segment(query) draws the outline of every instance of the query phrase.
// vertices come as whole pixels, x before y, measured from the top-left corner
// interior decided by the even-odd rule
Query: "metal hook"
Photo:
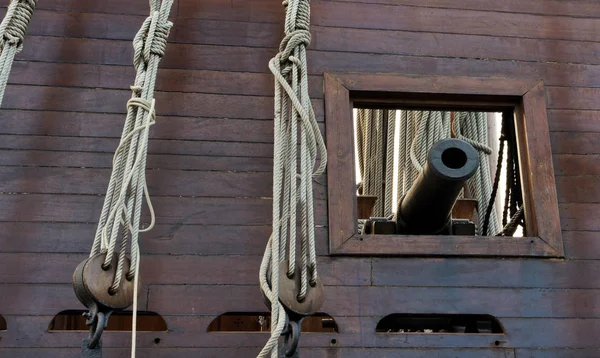
[[[297,349],[299,344],[300,334],[301,330],[300,329],[301,322],[296,321],[294,320],[290,320],[287,327],[286,334],[284,339],[283,348],[286,357],[298,357],[298,353]]]
[[[98,312],[94,320],[91,325],[89,339],[88,348],[93,349],[97,346],[100,340],[105,328],[107,325],[109,316],[113,312],[108,312],[106,313],[102,312]],[[94,323],[95,320],[95,325]]]

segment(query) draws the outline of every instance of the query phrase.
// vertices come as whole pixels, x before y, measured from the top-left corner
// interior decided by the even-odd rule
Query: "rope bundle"
[[[279,300],[279,264],[287,258],[289,263],[287,270],[289,276],[300,273],[301,288],[297,299],[302,300],[307,293],[308,285],[315,282],[318,276],[316,263],[312,179],[324,172],[326,164],[326,148],[317,124],[308,92],[308,77],[306,65],[306,48],[310,42],[310,6],[308,0],[291,0],[282,2],[286,9],[285,36],[280,46],[279,52],[269,63],[269,67],[275,78],[274,150],[273,193],[273,231],[266,248],[261,265],[259,276],[262,291],[271,303],[271,336],[257,357],[277,357],[278,340],[286,324],[286,312]],[[301,253],[300,257],[301,267],[296,267],[297,236],[300,236]],[[300,214],[300,233],[297,232],[297,220]],[[300,132],[300,152],[298,153],[298,132]],[[321,162],[315,170],[318,155]]]
[[[0,24],[0,81],[0,103],[1,105],[15,55],[22,50],[26,31],[36,5],[38,0],[12,0],[7,8],[7,12],[3,20]]]
[[[362,180],[359,190],[363,195],[374,195],[385,200],[378,200],[375,205],[373,216],[389,216],[392,210],[393,188],[394,141],[395,111],[388,111],[388,121],[383,121],[385,110],[358,109],[356,136],[356,146],[359,158],[358,164]],[[451,137],[451,120],[449,112],[431,111],[401,111],[399,126],[399,153],[398,164],[401,169],[397,175],[397,198],[398,202],[410,188],[425,165],[427,155],[432,146],[439,141]],[[474,177],[467,182],[468,189],[478,201],[479,220],[476,233],[482,234],[487,210],[492,192],[492,184],[490,175],[489,156],[492,152],[491,148],[486,144],[488,140],[486,113],[457,112],[452,128],[457,137],[473,145],[480,154],[480,165]],[[492,210],[487,221],[491,232],[495,232],[501,228],[496,213]]]
[[[159,62],[165,51],[169,32],[172,25],[168,18],[173,0],[150,0],[151,13],[133,40],[134,54],[134,66],[136,70],[135,84],[131,86],[132,96],[127,103],[127,114],[120,142],[113,159],[113,168],[94,241],[90,257],[100,253],[106,253],[105,266],[109,266],[118,242],[120,243],[117,270],[111,290],[115,291],[119,288],[128,242],[130,240],[131,268],[127,275],[127,279],[134,279],[134,286],[137,291],[139,270],[139,233],[149,231],[154,225],[155,219],[146,184],[145,174],[149,129],[155,122],[155,102],[153,96]],[[142,204],[144,197],[150,209],[151,221],[150,226],[143,230],[139,230]],[[135,339],[137,304],[137,292],[134,294],[133,315],[132,357],[135,357]]]

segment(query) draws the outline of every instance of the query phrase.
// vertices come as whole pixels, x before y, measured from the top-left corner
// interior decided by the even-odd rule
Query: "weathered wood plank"
[[[474,58],[533,61],[552,61],[570,63],[599,63],[595,54],[600,44],[579,41],[582,32],[572,31],[553,37],[558,22],[578,27],[589,21],[588,27],[595,30],[600,23],[591,19],[576,20],[565,18],[530,17],[530,21],[536,22],[536,31],[544,28],[542,37],[530,32],[525,35],[521,32],[507,33],[507,29],[496,23],[497,17],[506,18],[504,14],[484,14],[485,19],[479,18],[481,22],[489,21],[491,26],[485,26],[483,32],[458,29],[458,33],[439,33],[439,18],[426,9],[420,9],[419,13],[428,12],[428,16],[419,16],[420,22],[398,20],[404,24],[399,27],[375,26],[381,30],[366,28],[358,23],[348,26],[348,22],[341,23],[339,19],[333,20],[336,27],[312,26],[311,31],[314,37],[311,48],[320,51],[360,52]],[[170,43],[183,43],[274,48],[278,46],[284,23],[257,23],[205,20],[200,21],[194,18],[178,18],[169,39]],[[103,39],[131,40],[144,18],[131,16],[81,13],[62,13],[42,11],[28,32],[29,35],[67,37],[79,37]],[[589,35],[584,37],[588,41],[598,41],[599,37]],[[458,11],[446,11],[446,21]],[[381,6],[360,4],[362,9]],[[318,18],[322,15],[313,13],[313,18]],[[331,26],[327,19],[322,25]],[[468,47],[459,45],[463,43],[470,43]],[[106,25],[107,21],[112,24],[109,29]],[[459,21],[465,18],[460,14]]]
[[[356,317],[334,317],[340,328],[340,333],[303,333],[300,345],[301,349],[311,347],[332,348],[331,340],[336,339],[335,347],[394,348],[438,348],[486,348],[495,347],[495,350],[515,348],[598,348],[598,343],[594,334],[585,335],[578,332],[597,332],[600,327],[600,319],[583,319],[505,318],[501,320],[508,334],[504,335],[422,334],[374,334],[375,327],[380,317],[365,317],[360,318]],[[232,348],[261,347],[268,337],[268,333],[256,334],[206,333],[206,327],[215,316],[165,316],[170,332],[138,332],[138,345],[139,349],[156,347],[154,340],[159,337],[161,347],[165,348],[200,347],[204,348],[219,347]],[[3,347],[80,347],[80,341],[88,332],[79,332],[49,333],[45,331],[52,316],[7,316],[8,324],[16,328],[3,334]],[[131,338],[129,334],[118,332],[107,332],[103,337],[104,348],[128,347]]]
[[[585,132],[600,132],[600,111],[588,110],[548,110],[547,114],[550,131]]]
[[[249,157],[204,156],[190,155],[151,154],[148,158],[147,169],[174,170],[209,171],[272,172],[272,158]],[[83,168],[112,168],[113,153],[28,150],[21,150],[17,149],[5,150],[0,149],[0,165],[7,166],[48,167]],[[596,180],[595,176],[600,175],[600,156],[592,155],[553,155],[557,186],[564,181],[568,187],[573,177],[579,175],[585,176],[579,179],[588,183]],[[562,175],[566,178],[558,178]]]
[[[95,113],[124,113],[126,102],[131,95],[130,91],[125,91],[102,89],[83,89],[12,85],[11,90],[6,92],[3,104],[4,108],[15,109],[90,112]],[[155,92],[156,104],[159,115],[195,116],[204,117],[217,117],[221,116],[245,119],[273,119],[273,97],[253,96],[219,95],[200,93],[189,93]],[[323,117],[323,101],[316,98],[313,102],[316,116]]]
[[[427,288],[357,287],[325,286],[327,298],[321,310],[334,317],[367,316],[383,317],[389,314],[396,313],[426,314],[430,313],[465,314],[488,314],[498,317],[587,318],[600,318],[600,305],[597,301],[598,290],[563,290],[462,288],[434,287]],[[220,312],[249,312],[260,311],[264,305],[256,286],[243,286],[151,285],[148,302],[148,310],[159,311],[166,315],[210,315]],[[221,297],[229,297],[226,301],[218,299]],[[516,301],[520,304],[508,304]]]
[[[149,157],[156,154],[187,155],[193,155],[223,157],[240,157],[273,158],[273,145],[264,143],[225,142],[215,141],[171,140],[151,140],[148,149]],[[116,138],[72,137],[44,136],[28,136],[0,135],[0,149],[19,149],[49,151],[69,151],[101,153],[114,153],[120,141]]]
[[[600,14],[600,6],[594,2],[577,2],[554,0],[507,0],[500,2],[484,2],[476,0],[463,0],[459,1],[447,0],[428,0],[426,3],[418,0],[361,0],[362,3],[371,3],[407,5],[423,7],[460,9],[496,12],[539,14],[566,16],[578,16],[585,17],[596,16],[592,14]],[[355,0],[335,0],[343,2],[358,2]]]
[[[192,285],[248,285],[253,287],[258,285],[258,274],[262,257],[257,255],[229,255],[225,253],[218,256],[199,256],[204,254],[201,250],[192,255],[178,256],[173,256],[169,254],[157,255],[144,255],[140,263],[142,280],[143,284]],[[88,257],[84,254],[29,254],[26,259],[20,254],[10,254],[2,253],[0,282],[7,284],[32,284],[32,289],[36,289],[34,284],[65,284],[70,283],[73,272],[78,264]],[[346,260],[339,260],[326,257],[318,257],[319,273],[325,285],[361,286],[370,284],[370,275],[371,263],[369,259]],[[209,286],[193,286],[203,290]],[[267,236],[261,242],[266,247]],[[92,237],[88,242],[91,246]],[[236,291],[231,286],[229,290]],[[190,276],[190,272],[197,273]],[[12,287],[6,284],[5,288]]]
[[[600,231],[600,218],[596,215],[594,213],[600,212],[600,204],[590,204],[570,203],[568,204],[559,204],[560,217],[561,221],[561,228],[564,230]]]
[[[556,187],[559,202],[572,203],[600,203],[600,176],[556,176]],[[598,170],[599,166],[596,166],[593,170]],[[589,164],[583,167],[584,168],[590,165]],[[584,171],[589,169],[583,169]]]
[[[135,14],[148,16],[149,12],[149,7],[147,2],[141,1],[131,1],[126,4],[122,4],[120,0],[110,0],[103,2],[60,0],[50,0],[39,5],[37,9],[43,9],[59,11],[86,12],[92,12],[118,14]],[[178,7],[179,0],[175,0],[172,8],[174,12]]]
[[[574,176],[578,175],[585,176],[593,176],[600,175],[600,156],[591,154],[587,155],[574,155],[567,154],[563,155],[553,155],[553,157],[556,179],[558,183],[559,179],[558,176]]]
[[[543,63],[512,61],[492,61],[481,59],[467,59],[444,57],[424,57],[343,52],[326,52],[309,49],[308,74],[320,75],[324,72],[397,72],[417,74],[466,75],[485,77],[498,77],[502,76],[541,79],[548,85],[599,87],[600,83],[598,66],[579,64]],[[268,62],[276,53],[276,49],[229,46],[169,44],[169,52],[161,63],[161,69],[169,68],[174,69],[269,73]],[[51,62],[97,64],[131,66],[132,51],[130,42],[124,41],[28,36],[28,45],[19,55],[20,60]]]
[[[573,232],[565,231],[563,234],[563,239],[565,250],[565,255],[569,258],[575,259],[596,260],[600,260],[600,236],[597,232],[585,231]]]
[[[225,253],[231,255],[263,255],[266,243],[271,233],[271,226],[193,225],[175,225],[157,224],[153,230],[142,235],[141,243],[143,255],[150,254],[164,254],[221,255]],[[89,223],[42,223],[20,222],[0,222],[0,245],[2,252],[25,253],[89,253],[97,225]],[[317,227],[315,231],[316,235],[316,249],[318,255],[324,255],[328,253],[327,229],[323,227]]]
[[[14,284],[10,285],[1,285],[3,294],[0,297],[0,305],[3,316],[7,319],[8,332],[14,332],[19,330],[13,325],[9,316],[28,315],[35,315],[40,316],[55,315],[61,311],[74,309],[79,310],[85,310],[85,306],[77,299],[71,284],[39,284],[35,285],[29,284]],[[142,282],[138,299],[140,310],[147,306],[148,286]],[[46,267],[46,270],[52,271],[52,267]],[[31,335],[40,331],[30,331]],[[46,328],[50,322],[50,318],[46,323]],[[75,267],[71,269],[74,271]]]
[[[301,348],[302,354],[312,358],[391,358],[400,355],[404,358],[428,358],[434,356],[438,358],[515,358],[514,352],[510,349],[380,349],[358,348],[337,348],[333,345],[329,348]],[[160,343],[152,348],[145,348],[137,350],[138,355],[149,358],[193,358],[197,357],[210,358],[233,357],[252,357],[257,356],[261,348],[162,348]],[[26,358],[42,355],[49,358],[78,358],[82,355],[79,348],[0,348],[0,352],[4,352],[12,358]],[[128,348],[105,348],[104,353],[112,358],[128,358],[132,354]]]
[[[200,156],[184,155],[169,155],[153,154],[148,157],[147,170],[177,170],[200,171],[225,171],[272,172],[273,165],[271,158],[235,157]],[[0,165],[9,166],[50,167],[79,168],[112,168],[113,153],[75,152],[61,151],[0,150]]]
[[[589,348],[591,349],[564,349],[560,350],[542,349],[520,349],[516,351],[517,357],[522,358],[594,358],[600,356],[600,349]]]
[[[160,167],[153,170],[150,167],[146,174],[146,178],[149,192],[156,196],[200,197],[260,198],[272,198],[272,172],[244,172],[233,167],[226,171],[176,170],[166,170]],[[0,167],[0,192],[21,193],[76,194],[105,194],[112,170],[97,168],[52,168],[20,167]],[[326,187],[322,185],[315,185],[313,192],[315,199],[326,200]],[[322,176],[315,179],[323,183],[326,177]]]
[[[550,136],[552,152],[556,154],[574,154],[587,155],[600,153],[600,133],[594,132],[579,133],[577,132],[551,132]]]
[[[598,37],[595,31],[599,23],[592,18],[574,20],[567,17],[541,16],[510,13],[494,13],[461,9],[441,9],[410,6],[377,4],[362,2],[315,1],[312,5],[311,20],[314,25],[396,30],[403,29],[414,31],[449,32],[451,28],[454,33],[475,34],[483,34],[493,36],[523,36],[558,39],[573,39],[591,41],[597,41]],[[283,17],[283,8],[277,3],[271,3],[266,0],[248,2],[238,1],[228,6],[219,6],[218,0],[207,1],[201,4],[191,0],[180,0],[180,11],[182,16],[195,18],[237,21],[264,22],[276,22]],[[475,17],[479,21],[471,21]]]
[[[158,224],[170,224],[174,227],[190,224],[213,225],[249,225],[253,226],[266,225],[271,225],[271,217],[272,204],[270,199],[236,198],[199,198],[153,197],[153,203]],[[0,206],[6,209],[0,212],[0,221],[47,222],[97,222],[104,198],[100,196],[66,195],[46,195],[42,194],[20,195],[6,195],[0,195]],[[315,225],[322,225],[326,223],[326,201],[315,200]],[[142,214],[142,223],[149,224],[149,215]]]
[[[516,287],[527,288],[531,287],[550,288],[593,288],[600,287],[600,280],[594,272],[600,269],[600,263],[593,261],[559,260],[480,259],[408,259],[378,258],[373,260],[373,285],[380,286],[420,286],[443,287]],[[410,272],[419,272],[419,275],[409,275]],[[572,238],[580,233],[572,233]]]

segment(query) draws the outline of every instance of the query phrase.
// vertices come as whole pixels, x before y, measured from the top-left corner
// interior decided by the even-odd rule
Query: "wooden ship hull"
[[[335,255],[331,248],[328,219],[332,214],[325,174],[315,186],[315,233],[320,276],[325,286],[325,302],[320,311],[334,318],[338,331],[302,333],[301,354],[307,357],[579,358],[600,356],[600,264],[600,135],[600,2],[591,1],[537,0],[501,1],[446,0],[311,1],[311,43],[308,49],[309,90],[318,124],[325,134],[327,105],[324,73],[404,74],[418,76],[474,76],[487,79],[524,78],[543,82],[562,240],[557,257],[466,255]],[[269,334],[208,329],[218,316],[227,312],[268,312],[259,290],[258,271],[272,225],[273,117],[273,77],[267,65],[283,39],[285,11],[278,0],[175,0],[170,17],[174,23],[156,83],[157,122],[150,133],[147,179],[157,218],[155,229],[142,235],[140,310],[158,313],[166,321],[167,331],[137,331],[137,352],[140,357],[255,357]],[[23,50],[16,57],[0,112],[0,313],[7,329],[0,332],[0,357],[79,357],[86,328],[65,331],[50,324],[59,312],[83,309],[70,284],[74,269],[89,253],[110,174],[113,154],[123,127],[127,101],[134,76],[132,39],[148,14],[148,1],[40,0],[30,24]],[[484,334],[375,332],[379,321],[390,314],[473,314],[494,316],[504,331]],[[131,335],[126,331],[104,333],[103,348],[106,357],[130,357]]]

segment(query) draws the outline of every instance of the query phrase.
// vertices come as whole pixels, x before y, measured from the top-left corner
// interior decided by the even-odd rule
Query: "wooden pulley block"
[[[316,313],[322,306],[324,302],[324,294],[323,285],[319,277],[313,285],[310,284],[310,269],[309,272],[309,281],[307,285],[307,292],[305,298],[301,301],[297,299],[301,288],[301,262],[296,261],[296,270],[292,277],[287,277],[288,265],[287,260],[280,263],[279,272],[279,297],[282,305],[291,311],[299,315],[307,316]]]
[[[324,294],[323,285],[319,277],[313,286],[308,282],[307,289],[307,293],[304,299],[300,301],[298,297],[301,287],[301,262],[296,261],[296,270],[292,277],[287,276],[289,261],[285,260],[280,263],[279,268],[279,299],[283,306],[289,311],[301,316],[308,316],[317,312],[322,306],[324,302]],[[266,305],[270,308],[270,303],[263,291],[263,299]],[[267,275],[270,277],[270,268]],[[309,271],[309,282],[310,280],[310,269]],[[270,287],[272,287],[270,282],[268,282]]]
[[[90,309],[95,305],[99,311],[119,310],[124,309],[132,305],[135,292],[134,288],[133,279],[129,280],[126,276],[130,268],[130,260],[126,257],[123,267],[120,284],[114,292],[109,290],[113,283],[116,273],[118,261],[118,254],[114,252],[111,263],[106,269],[102,267],[106,254],[99,254],[91,257],[79,264],[74,273],[73,278],[73,286],[76,294],[81,303]]]

